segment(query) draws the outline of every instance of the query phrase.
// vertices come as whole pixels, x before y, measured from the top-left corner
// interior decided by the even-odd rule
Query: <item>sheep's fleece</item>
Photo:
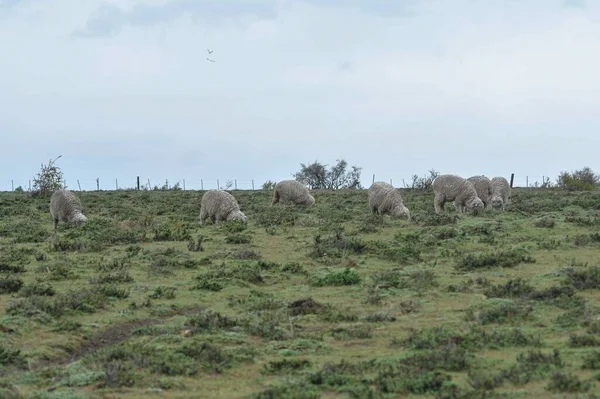
[[[301,205],[312,206],[315,202],[314,198],[303,184],[296,180],[285,180],[277,183],[274,190],[272,205],[279,203],[292,203],[296,205]]]
[[[80,199],[71,191],[64,189],[58,189],[52,195],[50,201],[50,211],[55,230],[57,228],[59,221],[80,225],[84,223],[88,220],[82,211],[82,205]]]
[[[476,213],[484,209],[483,203],[477,195],[475,188],[471,182],[459,176],[450,174],[439,175],[433,182],[432,185],[435,196],[434,201],[434,206],[436,213],[443,213],[445,202],[453,201],[458,212]]]
[[[478,196],[484,204],[484,208],[487,208],[491,201],[492,189],[491,184],[491,180],[485,176],[481,175],[473,176],[466,179],[471,182],[475,188]]]
[[[206,218],[210,218],[213,223],[216,223],[220,221],[230,221],[237,220],[246,223],[248,218],[241,211],[238,203],[234,196],[227,192],[222,190],[208,190],[203,196],[201,200],[201,207],[200,218],[201,224],[204,224]]]
[[[504,211],[509,198],[511,193],[510,185],[507,179],[503,177],[493,177],[491,180],[491,184],[492,192],[491,199],[492,207],[496,209],[500,208]]]
[[[368,199],[369,207],[373,213],[385,214],[386,213],[393,216],[410,218],[410,213],[404,204],[400,191],[393,187],[392,185],[385,182],[375,182],[368,188]]]

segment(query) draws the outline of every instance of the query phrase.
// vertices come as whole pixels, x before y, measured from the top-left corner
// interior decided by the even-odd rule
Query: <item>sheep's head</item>
[[[84,214],[80,212],[77,212],[73,214],[74,215],[70,218],[70,222],[75,225],[77,226],[85,224],[88,220],[88,219]]]
[[[227,218],[228,221],[239,221],[243,223],[247,223],[247,217],[243,212],[239,211],[235,211],[235,212],[230,213]]]
[[[503,200],[501,196],[496,195],[491,198],[491,203],[493,208],[497,209],[502,207],[503,203]]]
[[[484,205],[480,198],[479,197],[475,197],[466,202],[465,207],[466,205],[466,211],[469,213],[473,214],[477,214],[482,211],[484,210]]]
[[[391,215],[398,217],[403,217],[408,219],[409,220],[411,219],[410,212],[406,206],[402,204],[397,204],[399,205],[394,206],[391,211]]]

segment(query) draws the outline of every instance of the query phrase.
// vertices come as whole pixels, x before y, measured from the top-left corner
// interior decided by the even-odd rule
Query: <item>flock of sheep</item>
[[[452,201],[458,212],[476,213],[490,207],[504,209],[510,195],[510,185],[504,177],[495,177],[491,179],[484,176],[473,176],[467,179],[451,174],[445,174],[437,177],[432,184],[434,195],[434,208],[436,213],[444,213],[444,203]],[[208,217],[214,223],[221,221],[236,221],[247,222],[247,217],[241,210],[236,198],[231,194],[222,190],[208,190],[201,199],[200,221],[203,225]],[[389,184],[384,182],[375,182],[368,188],[368,206],[373,213],[383,214],[410,219],[410,211],[404,204],[400,191]],[[53,193],[50,202],[50,211],[56,231],[59,221],[79,225],[86,222],[87,218],[82,211],[82,205],[78,197],[71,191],[64,189],[59,189]],[[280,203],[291,203],[295,205],[312,206],[315,202],[314,198],[303,184],[295,180],[284,180],[275,185],[271,206]]]

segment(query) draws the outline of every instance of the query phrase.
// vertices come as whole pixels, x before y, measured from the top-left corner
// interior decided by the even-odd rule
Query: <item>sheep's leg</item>
[[[54,218],[53,221],[53,226],[55,231],[56,231],[58,226],[59,220],[56,218]]]
[[[462,203],[458,201],[454,201],[454,203],[456,210],[460,213],[464,213],[464,207],[463,203]]]
[[[276,191],[275,190],[273,197],[271,205],[272,206],[279,202],[280,198],[279,193]]]
[[[208,215],[205,209],[203,209],[201,210],[200,219],[201,225],[204,225],[206,219]]]
[[[435,212],[439,214],[444,212],[445,196],[436,194],[434,200],[434,206]]]

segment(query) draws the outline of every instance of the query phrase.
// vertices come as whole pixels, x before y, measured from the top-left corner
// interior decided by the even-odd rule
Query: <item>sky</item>
[[[56,157],[69,189],[95,189],[99,177],[101,190],[135,186],[136,176],[152,186],[179,183],[191,189],[224,187],[227,180],[237,181],[238,188],[260,187],[265,181],[288,179],[304,165],[315,161],[332,166],[339,158],[362,168],[362,185],[368,187],[374,177],[400,187],[415,175],[423,176],[430,170],[461,175],[515,176],[515,186],[519,186],[587,166],[600,173],[600,76],[600,2],[588,0],[117,0],[0,0],[0,147],[5,150],[0,163],[0,191],[27,185],[43,164]]]

